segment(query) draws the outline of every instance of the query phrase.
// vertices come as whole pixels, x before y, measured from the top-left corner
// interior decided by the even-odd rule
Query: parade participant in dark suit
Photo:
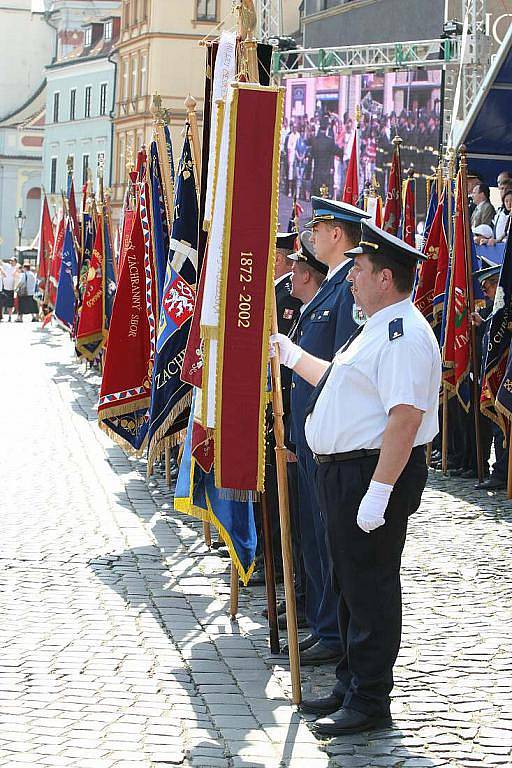
[[[316,487],[326,524],[333,574],[340,594],[339,617],[343,654],[336,671],[337,683],[330,697],[302,702],[304,711],[328,715],[316,721],[317,733],[331,735],[351,733],[391,724],[390,695],[393,685],[393,667],[400,647],[401,631],[400,561],[406,537],[408,516],[418,509],[427,478],[425,446],[438,433],[438,407],[441,367],[439,348],[431,327],[410,301],[417,260],[426,258],[406,243],[363,221],[360,245],[347,253],[355,260],[350,274],[355,300],[368,317],[364,326],[336,355],[332,364],[311,355],[280,334],[271,337],[279,346],[281,361],[315,387],[307,409],[305,435],[317,463]]]
[[[334,156],[336,155],[343,160],[343,150],[338,147],[332,136],[327,136],[327,131],[329,127],[329,120],[325,115],[321,120],[318,134],[311,139],[311,156],[313,163],[312,190],[313,194],[320,195],[321,187],[325,185],[332,191],[332,184],[334,168]]]
[[[291,233],[278,233],[276,239],[276,254],[274,274],[274,281],[276,297],[278,328],[280,332],[288,335],[291,328],[298,318],[301,302],[291,295],[291,275],[293,263],[291,257],[294,252],[298,234],[292,231]]]
[[[319,290],[303,310],[298,322],[294,337],[301,348],[314,355],[330,360],[356,327],[353,296],[346,278],[352,263],[344,254],[359,241],[360,221],[368,215],[354,206],[317,197],[312,197],[313,212],[311,241],[317,260],[328,267],[326,278]],[[331,662],[339,657],[341,651],[337,618],[337,599],[332,587],[325,537],[325,527],[321,517],[314,487],[315,463],[304,434],[305,408],[313,389],[310,384],[294,374],[292,378],[291,403],[291,440],[296,445],[299,479],[299,508],[302,550],[306,576],[306,616],[311,632],[301,645],[301,663],[318,664]]]

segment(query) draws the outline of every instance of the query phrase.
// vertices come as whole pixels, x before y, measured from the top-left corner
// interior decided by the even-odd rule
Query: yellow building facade
[[[171,113],[171,130],[176,160],[181,148],[181,133],[186,115],[184,102],[190,92],[197,101],[198,114],[202,115],[203,101],[205,50],[198,44],[205,36],[218,33],[222,26],[230,27],[234,21],[231,15],[232,0],[123,0],[120,40],[117,51],[117,79],[114,124],[114,162],[112,176],[112,194],[114,207],[121,205],[126,177],[127,153],[134,152],[151,138],[153,119],[151,112],[152,93],[158,92],[162,98],[162,104]]]
[[[114,210],[121,205],[126,177],[126,165],[128,152],[135,153],[140,146],[150,140],[153,121],[151,113],[152,94],[158,92],[162,98],[162,104],[171,113],[171,130],[176,160],[181,148],[181,133],[186,115],[184,102],[190,92],[196,100],[200,126],[203,106],[204,71],[205,51],[199,43],[205,36],[217,36],[222,29],[232,28],[236,22],[232,12],[233,0],[123,0],[120,39],[117,52],[116,100],[114,114],[114,159],[112,171],[112,195]],[[299,0],[284,0],[282,4],[283,16],[283,34],[289,34],[297,29]]]

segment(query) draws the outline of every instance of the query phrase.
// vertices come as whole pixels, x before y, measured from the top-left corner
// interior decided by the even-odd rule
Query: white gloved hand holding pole
[[[364,532],[368,533],[385,524],[385,513],[389,498],[394,486],[372,480],[368,489],[360,504],[357,516],[357,524]]]
[[[293,369],[302,355],[302,349],[292,341],[285,335],[281,333],[277,333],[270,336],[271,350],[271,357],[275,355],[274,347],[278,345],[279,351],[280,363],[285,366]]]

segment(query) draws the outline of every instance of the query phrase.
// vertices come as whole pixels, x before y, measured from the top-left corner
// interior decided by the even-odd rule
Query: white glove
[[[394,486],[387,484],[372,480],[368,489],[360,504],[357,516],[357,524],[364,532],[369,533],[373,530],[385,524],[384,514]]]
[[[281,364],[293,369],[302,355],[302,349],[288,338],[287,336],[281,333],[270,335],[271,351],[270,356],[273,357],[275,354],[274,346],[278,346],[279,350],[280,362]]]

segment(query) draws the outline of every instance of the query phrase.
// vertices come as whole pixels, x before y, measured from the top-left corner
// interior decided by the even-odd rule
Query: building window
[[[59,92],[55,92],[53,96],[53,122],[58,124],[59,120],[59,110],[60,94]]]
[[[140,89],[140,96],[147,96],[147,84],[148,86],[147,77],[147,72],[148,56],[147,52],[141,52],[141,58]]]
[[[118,171],[117,178],[119,183],[123,183],[125,178],[126,170],[126,138],[124,133],[119,136],[118,147]]]
[[[57,165],[58,157],[51,157],[51,164],[50,187],[50,194],[56,194],[57,180]]]
[[[85,91],[84,115],[85,118],[89,118],[91,114],[91,96],[92,86],[86,86]]]
[[[138,95],[138,56],[137,54],[131,57],[131,98],[136,99]]]
[[[82,183],[83,185],[87,183],[88,179],[89,159],[89,154],[83,154],[82,157]]]
[[[102,116],[106,115],[106,111],[107,89],[107,83],[102,83],[100,86],[100,97],[99,114]]]
[[[84,47],[87,47],[86,48],[91,46],[92,38],[92,28],[93,27],[89,26],[85,28],[84,33]]]
[[[196,0],[196,21],[209,21],[213,22],[217,20],[217,0]]]
[[[104,24],[104,38],[107,42],[108,41],[112,39],[113,23],[112,19],[108,19]]]
[[[69,117],[70,121],[74,121],[76,116],[75,114],[76,112],[76,89],[71,89],[70,94],[70,104]]]
[[[122,100],[125,101],[128,99],[128,92],[129,60],[127,57],[122,64]]]

